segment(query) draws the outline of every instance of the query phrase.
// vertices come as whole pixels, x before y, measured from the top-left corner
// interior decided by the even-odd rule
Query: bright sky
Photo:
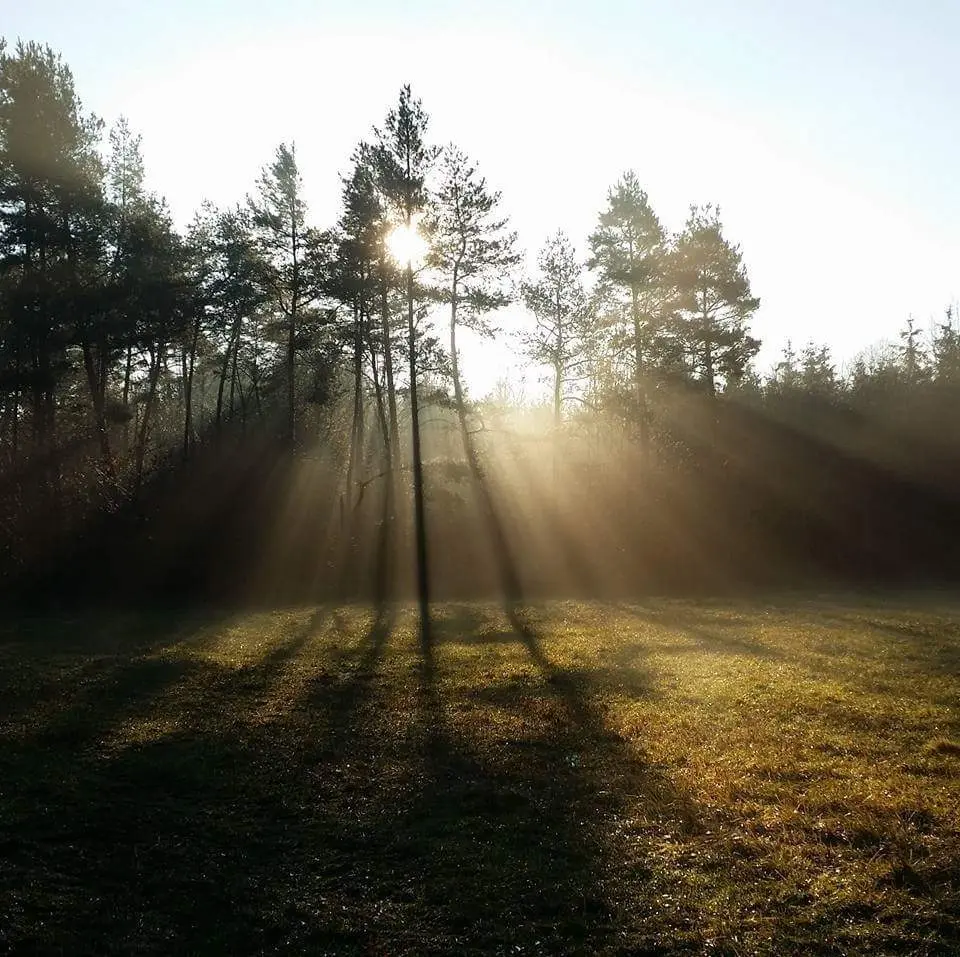
[[[165,0],[159,3],[112,0],[0,0],[0,34],[47,42],[65,56],[86,106],[111,123],[122,113],[143,136],[149,178],[184,224],[204,197],[225,205],[242,199],[280,141],[295,139],[315,224],[330,225],[338,213],[339,179],[355,143],[380,121],[406,81],[432,116],[432,134],[438,142],[454,141],[476,159],[492,185],[500,189],[522,243],[531,253],[559,226],[582,250],[609,187],[626,168],[634,168],[666,226],[679,229],[691,202],[718,202],[729,238],[741,244],[756,295],[763,300],[753,330],[764,342],[760,370],[770,369],[786,339],[828,341],[841,361],[883,337],[893,337],[910,313],[926,328],[960,292],[960,125],[956,120],[960,81],[955,40],[960,36],[960,4],[953,0],[660,0],[621,0],[457,3],[440,0],[345,3],[341,0]],[[474,392],[484,393],[512,362],[502,342],[465,358]]]

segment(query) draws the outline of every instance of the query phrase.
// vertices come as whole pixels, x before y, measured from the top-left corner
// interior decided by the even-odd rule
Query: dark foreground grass
[[[951,603],[929,599],[893,602],[550,604],[507,616],[496,605],[440,605],[432,644],[422,647],[411,609],[320,608],[241,616],[167,615],[7,621],[0,640],[0,951],[63,954],[197,953],[424,954],[656,953],[949,954],[960,952],[960,623]]]

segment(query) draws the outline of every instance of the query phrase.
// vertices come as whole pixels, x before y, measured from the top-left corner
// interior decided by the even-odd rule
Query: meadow
[[[507,607],[492,603],[438,603],[425,641],[411,604],[298,607],[256,612],[172,611],[6,617],[0,629],[0,949],[14,953],[609,954],[951,954],[960,952],[960,601],[950,593],[707,600],[651,599],[637,603],[547,602]]]

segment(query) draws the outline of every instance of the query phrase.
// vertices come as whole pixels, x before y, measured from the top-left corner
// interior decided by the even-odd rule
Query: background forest
[[[125,119],[108,130],[82,106],[68,66],[50,48],[20,42],[0,49],[0,568],[6,592],[32,600],[282,600],[401,595],[410,590],[413,549],[411,491],[422,485],[432,590],[439,595],[630,594],[645,590],[706,589],[844,581],[953,580],[958,572],[960,331],[953,308],[929,331],[907,320],[898,343],[868,351],[841,373],[822,344],[788,345],[771,376],[758,375],[750,320],[757,307],[744,254],[727,235],[716,206],[693,207],[679,235],[664,230],[637,174],[628,171],[599,198],[596,225],[588,237],[549,236],[525,275],[521,240],[510,229],[508,205],[461,150],[431,142],[428,115],[408,87],[346,159],[339,221],[312,223],[293,144],[281,144],[234,208],[200,208],[187,230],[177,231],[163,199],[146,191],[139,137]],[[509,338],[547,383],[543,394],[521,396],[506,382],[490,396],[473,396],[460,370],[461,351],[478,336]],[[535,320],[519,331],[502,320],[510,303],[523,304]]]

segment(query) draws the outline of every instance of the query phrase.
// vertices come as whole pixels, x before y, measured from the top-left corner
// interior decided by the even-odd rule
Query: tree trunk
[[[417,386],[416,341],[415,336],[412,265],[408,262],[407,269],[407,280],[410,398],[414,500],[414,512],[418,603],[420,613],[421,639],[425,647],[429,646],[430,627],[429,598],[429,576],[426,535],[424,486]],[[410,218],[408,214],[408,229]]]
[[[352,497],[359,459],[361,453],[363,408],[362,401],[362,366],[363,362],[362,309],[359,303],[355,303],[353,312],[354,328],[353,358],[354,384],[353,407],[346,487],[348,496]]]
[[[125,455],[129,451],[130,441],[130,423],[131,417],[129,407],[129,397],[132,373],[132,357],[133,349],[132,344],[128,344],[126,353],[123,390],[122,397],[125,415],[127,416],[124,421],[124,451]]]
[[[557,332],[556,353],[556,360],[554,364],[554,429],[559,431],[562,419],[562,398],[563,376],[565,367],[564,352],[564,336],[562,308],[560,298],[560,289],[557,287],[556,296],[555,327]]]
[[[105,413],[105,394],[98,380],[95,362],[91,347],[85,334],[81,334],[81,347],[84,367],[93,407],[99,444],[104,465],[111,476],[115,474],[113,459],[110,446],[108,428]]]
[[[161,371],[165,359],[166,345],[162,342],[153,356],[149,375],[147,396],[144,405],[143,415],[140,424],[135,457],[136,464],[135,471],[135,495],[139,493],[142,483],[147,441],[149,436],[149,427]]]
[[[450,341],[451,369],[460,435],[475,497],[486,528],[492,539],[498,571],[509,611],[513,613],[515,604],[522,597],[518,573],[505,532],[494,505],[468,425],[466,409],[460,374],[456,336],[457,328],[458,293],[458,271],[455,266],[451,288]]]
[[[649,413],[643,370],[643,348],[638,299],[638,291],[635,284],[631,284],[631,288],[635,367],[634,372],[637,412],[639,419],[639,426],[641,469],[642,477],[645,481],[648,472],[650,456]]]
[[[384,449],[389,469],[391,461],[391,448],[390,431],[384,399],[383,389],[377,364],[372,338],[369,343],[368,350],[374,387],[375,402],[378,422],[380,427]]]
[[[293,273],[292,277],[289,322],[289,333],[287,357],[288,395],[288,429],[290,446],[296,445],[296,384],[295,380],[296,366],[295,357],[300,287],[299,264],[299,239],[295,207],[291,211],[291,244]]]
[[[194,321],[187,358],[184,380],[185,406],[184,411],[184,424],[182,454],[185,461],[189,457],[192,441],[192,403],[195,360],[201,321],[199,314]]]
[[[713,349],[713,330],[706,299],[707,293],[703,289],[701,300],[701,316],[704,351],[704,368],[707,390],[711,397],[716,395],[715,375]]]
[[[242,319],[239,315],[235,318],[221,367],[218,387],[216,411],[216,427],[218,431],[222,428],[223,405],[224,394],[228,375],[233,365],[235,369],[234,353],[238,346]],[[230,407],[230,412],[233,412],[233,383],[231,380]]]
[[[381,256],[381,282],[380,286],[381,324],[384,358],[385,380],[389,413],[389,429],[391,452],[391,458],[395,461],[399,461],[399,429],[393,367],[392,345],[387,284],[385,276],[385,261]]]

